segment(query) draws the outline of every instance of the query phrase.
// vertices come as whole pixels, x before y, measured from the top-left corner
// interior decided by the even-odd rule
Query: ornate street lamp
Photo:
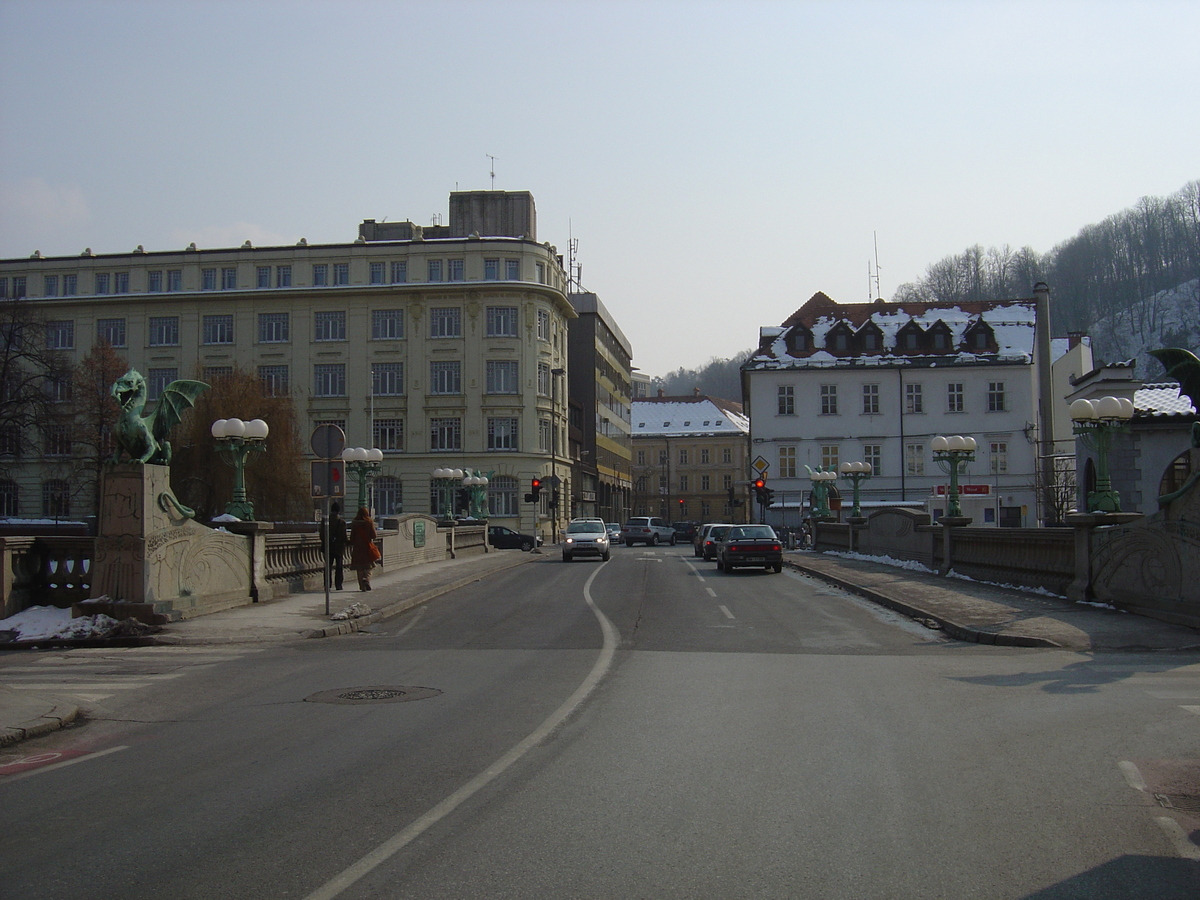
[[[490,476],[477,469],[474,473],[467,468],[462,483],[463,487],[468,489],[470,498],[469,513],[472,518],[483,519],[488,518],[487,487],[490,482]]]
[[[443,518],[452,518],[453,492],[464,476],[463,470],[445,467],[439,467],[431,472],[435,490],[438,492],[437,512]]]
[[[842,462],[839,467],[840,476],[852,483],[853,496],[852,519],[862,519],[860,499],[860,490],[861,482],[870,478],[873,473],[872,466],[865,462]]]
[[[1108,458],[1115,434],[1129,432],[1128,423],[1134,412],[1133,402],[1128,399],[1106,396],[1095,400],[1080,399],[1073,402],[1070,407],[1074,434],[1090,449],[1097,454],[1096,465],[1096,490],[1088,493],[1087,508],[1089,513],[1121,513],[1119,493],[1112,489]]]
[[[210,430],[217,443],[218,450],[224,461],[234,467],[235,476],[232,500],[226,505],[225,513],[244,521],[254,521],[253,505],[247,498],[244,480],[244,468],[250,457],[265,452],[265,441],[269,432],[268,424],[259,418],[246,422],[237,417],[215,421]]]
[[[453,468],[437,468],[432,473],[434,485],[438,492],[438,505],[440,513],[444,518],[452,518],[454,493],[461,488],[469,491],[469,514],[474,518],[487,518],[487,487],[490,482],[489,477],[479,470]]]
[[[383,457],[382,451],[377,448],[370,448],[354,447],[343,450],[341,457],[345,463],[346,467],[354,476],[358,483],[358,499],[357,508],[368,507],[369,485],[377,474]]]
[[[934,436],[931,443],[934,459],[943,470],[949,474],[950,480],[948,499],[948,519],[964,519],[961,508],[958,479],[961,470],[965,469],[967,463],[974,461],[974,455],[978,443],[973,437],[960,435],[948,436]],[[965,524],[954,522],[950,524]]]
[[[819,466],[816,470],[809,468],[809,477],[812,484],[811,495],[811,517],[816,518],[832,518],[832,512],[829,506],[829,492],[831,484],[839,475],[831,467],[827,470]]]

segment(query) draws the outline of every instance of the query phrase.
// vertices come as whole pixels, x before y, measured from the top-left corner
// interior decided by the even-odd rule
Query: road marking
[[[428,608],[428,606],[423,604],[417,612],[405,626],[397,632],[397,636],[406,634],[420,619]]]
[[[128,745],[123,745],[96,752],[65,759],[24,771],[5,779],[5,782],[20,780],[31,776],[48,772],[78,763],[88,761],[113,753],[129,749]],[[18,765],[24,761],[19,760],[11,765]]]
[[[1190,705],[1185,705],[1180,708],[1191,713],[1195,714],[1200,715],[1200,706]]]
[[[599,622],[603,636],[603,644],[592,670],[572,695],[536,729],[488,768],[476,776],[440,803],[307,896],[304,900],[332,900],[360,879],[385,862],[439,821],[454,812],[459,806],[505,771],[541,742],[585,701],[609,671],[620,638],[615,627],[594,602],[590,590],[592,583],[604,567],[592,571],[583,588],[584,599]]]
[[[719,607],[720,609],[728,619],[734,619],[735,617],[725,605],[720,605]]]
[[[706,591],[711,597],[715,598],[717,596],[716,591],[709,587],[706,587]]]
[[[1200,860],[1200,847],[1196,846],[1188,837],[1181,826],[1174,819],[1167,817],[1154,817],[1157,823],[1175,847],[1176,852],[1180,857],[1192,860]]]
[[[650,557],[642,557],[638,559],[641,561],[658,563],[662,563],[663,561],[662,559]]]
[[[1133,762],[1127,761],[1120,761],[1118,765],[1121,771],[1130,787],[1142,792],[1146,791],[1146,784],[1137,767]]]

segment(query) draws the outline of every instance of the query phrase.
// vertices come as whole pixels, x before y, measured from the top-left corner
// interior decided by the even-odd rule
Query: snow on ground
[[[67,640],[106,637],[119,627],[119,621],[104,614],[71,618],[71,610],[47,606],[35,606],[0,621],[0,631],[15,631],[14,641]]]
[[[896,559],[889,556],[873,556],[856,553],[836,551],[825,551],[828,555],[846,558],[879,563],[921,572],[933,574],[933,570],[916,561]],[[1066,599],[1061,595],[1040,587],[1033,587],[1013,584],[984,581],[962,574],[958,573],[951,569],[947,577],[1003,588],[1015,591],[1060,599]],[[1100,606],[1112,609],[1106,604],[1088,603],[1087,605]]]

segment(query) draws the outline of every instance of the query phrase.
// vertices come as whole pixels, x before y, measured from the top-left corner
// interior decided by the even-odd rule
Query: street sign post
[[[329,616],[330,608],[331,554],[330,542],[329,513],[330,498],[344,498],[345,470],[341,454],[346,445],[345,433],[340,426],[330,423],[324,423],[315,428],[310,439],[311,450],[319,458],[311,463],[311,494],[314,499],[323,499],[322,524],[324,560],[325,612]]]

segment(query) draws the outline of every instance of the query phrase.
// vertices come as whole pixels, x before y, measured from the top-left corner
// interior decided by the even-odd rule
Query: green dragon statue
[[[149,396],[144,376],[132,369],[113,384],[111,391],[121,410],[115,429],[117,447],[112,462],[119,462],[123,451],[133,463],[167,465],[171,457],[171,446],[166,439],[171,429],[178,424],[186,410],[193,407],[200,394],[210,386],[205,383],[193,380],[175,380],[166,386],[157,400],[154,411],[148,415],[141,415]]]

